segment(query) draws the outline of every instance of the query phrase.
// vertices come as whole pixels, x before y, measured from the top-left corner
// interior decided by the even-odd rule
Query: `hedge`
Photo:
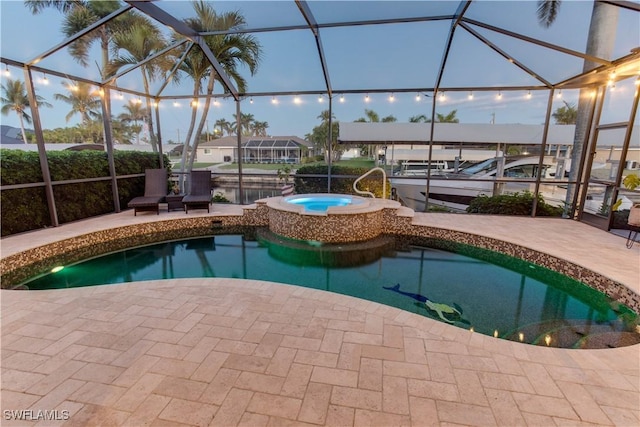
[[[44,187],[33,187],[20,189],[2,190],[0,196],[2,221],[0,235],[4,236],[50,226],[51,222]],[[114,208],[112,197],[111,179],[102,181],[83,183],[54,185],[53,190],[59,223],[64,223],[112,212]],[[109,173],[107,155],[104,151],[56,151],[47,153],[52,182],[77,179],[107,177]],[[0,149],[0,181],[3,186],[16,184],[39,183],[43,182],[38,153],[19,150]],[[115,169],[118,175],[125,175],[143,173],[146,168],[159,168],[157,153],[129,152],[114,152]],[[124,209],[129,200],[144,193],[144,177],[118,179],[120,206]],[[165,155],[165,165],[171,164]]]
[[[532,215],[534,195],[530,192],[517,193],[491,196],[481,195],[473,199],[466,210],[469,213],[512,215]],[[545,202],[542,196],[538,194],[537,199],[536,216],[562,216],[563,210],[561,207],[552,206]]]
[[[294,183],[296,193],[300,194],[311,193],[327,193],[327,177],[305,177],[300,175],[328,175],[328,165],[324,164],[311,165],[303,166],[297,169]],[[331,192],[342,194],[357,194],[353,188],[353,182],[360,176],[369,171],[369,169],[334,165],[331,169]],[[362,191],[369,191],[375,194],[376,197],[382,197],[382,181],[379,174],[375,173],[360,181],[358,187]],[[387,198],[389,197],[391,186],[387,180]],[[335,175],[348,175],[354,177],[346,178],[335,177]]]

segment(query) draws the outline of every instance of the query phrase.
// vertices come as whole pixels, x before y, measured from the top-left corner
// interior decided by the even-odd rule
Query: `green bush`
[[[311,193],[327,193],[327,182],[328,166],[325,164],[315,164],[303,166],[297,169],[294,184],[296,193],[300,194]],[[331,169],[332,174],[331,183],[331,192],[342,194],[357,194],[353,188],[353,182],[360,176],[370,170],[366,168],[359,168],[334,165]],[[359,182],[358,188],[362,191],[369,191],[375,194],[376,197],[382,197],[382,181],[379,174],[372,174]],[[386,197],[389,197],[391,186],[387,181],[387,193]],[[326,175],[322,177],[304,177],[300,175]],[[348,175],[352,177],[336,177]]]
[[[111,180],[107,179],[100,181],[83,183],[54,185],[53,190],[59,223],[64,223],[112,212],[114,208]],[[45,190],[44,186],[4,190],[0,193],[1,212],[2,216],[1,235],[4,236],[45,227],[51,225]],[[47,153],[52,182],[78,179],[108,177],[109,173],[107,156],[105,152],[95,151],[56,151]],[[43,182],[38,153],[16,150],[0,149],[0,178],[3,186]],[[115,167],[117,175],[126,175],[143,173],[145,169],[159,167],[158,155],[154,153],[132,152],[114,152]],[[144,193],[144,177],[118,179],[119,200],[121,208],[125,208],[129,200]],[[170,165],[170,161],[165,157],[165,164]]]
[[[530,192],[524,192],[522,193],[517,193],[492,196],[481,195],[473,199],[466,210],[469,213],[493,214],[506,215],[531,215],[533,206],[534,195]],[[536,216],[562,216],[563,208],[552,206],[546,203],[541,195],[538,194],[537,201]]]

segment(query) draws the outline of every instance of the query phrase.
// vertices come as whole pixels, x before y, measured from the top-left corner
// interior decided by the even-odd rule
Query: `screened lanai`
[[[59,225],[54,187],[78,183],[54,181],[48,173],[45,130],[86,125],[81,109],[66,101],[82,86],[100,106],[91,111],[100,119],[99,133],[110,160],[122,139],[111,119],[131,112],[136,104],[148,107],[136,138],[162,158],[176,144],[198,145],[198,137],[220,120],[233,124],[240,153],[243,114],[268,124],[267,134],[305,137],[328,121],[324,140],[314,141],[325,151],[329,169],[337,157],[331,153],[347,148],[330,142],[338,139],[332,123],[382,120],[392,116],[396,122],[424,121],[424,137],[418,145],[429,163],[437,146],[434,124],[453,112],[460,124],[542,125],[536,153],[543,162],[549,129],[559,108],[574,108],[578,113],[574,135],[562,155],[573,160],[570,174],[550,178],[539,176],[529,182],[534,193],[545,185],[566,191],[567,217],[586,220],[608,229],[613,217],[611,208],[584,213],[590,191],[603,195],[602,207],[612,206],[621,194],[635,201],[639,191],[622,185],[625,177],[637,170],[626,167],[630,154],[640,150],[637,131],[638,80],[640,73],[640,4],[629,1],[561,1],[554,21],[544,26],[538,17],[538,2],[461,1],[230,1],[197,3],[159,0],[155,1],[89,2],[83,20],[75,20],[73,6],[61,11],[46,3],[2,2],[2,82],[23,80],[29,100],[34,142],[39,148],[43,182],[27,184],[46,191],[51,225]],[[258,54],[248,63],[233,55],[217,55],[214,40],[246,36]],[[236,14],[237,25],[222,28],[197,18],[199,13]],[[119,212],[118,181],[123,179],[111,160],[109,175],[94,179],[110,181],[113,188],[113,211]],[[121,23],[145,21],[149,33],[127,33]],[[600,135],[613,131],[619,136],[615,146],[602,146]],[[3,116],[3,122],[21,128],[18,114]],[[608,165],[606,174],[592,173],[604,163]],[[243,173],[242,158],[238,165],[241,193]],[[427,198],[432,177],[428,174],[424,193]],[[15,187],[3,185],[2,192]]]

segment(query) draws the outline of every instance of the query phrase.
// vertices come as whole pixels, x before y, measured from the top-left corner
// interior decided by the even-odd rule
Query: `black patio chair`
[[[189,191],[182,201],[185,209],[185,213],[188,213],[189,209],[207,209],[207,212],[210,212],[211,196],[211,172],[208,170],[203,170],[199,171],[190,171]]]
[[[159,204],[164,201],[168,190],[168,179],[166,169],[145,169],[145,189],[144,196],[135,197],[128,204],[128,208],[134,208],[134,215],[137,215],[137,211],[154,211],[159,215]]]

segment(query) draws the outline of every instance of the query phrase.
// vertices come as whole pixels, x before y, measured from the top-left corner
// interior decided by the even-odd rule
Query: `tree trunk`
[[[184,182],[185,176],[186,166],[188,159],[187,155],[189,150],[189,142],[192,136],[195,124],[197,112],[197,107],[191,106],[192,112],[190,122],[190,126],[184,141],[181,159],[181,163],[180,172],[181,172],[179,181],[181,190],[184,191]],[[197,81],[194,87],[194,99],[196,99],[200,89],[200,85],[198,81]]]
[[[18,112],[19,122],[20,120],[20,126],[24,144],[26,144],[28,143],[26,135],[26,133],[24,125],[24,120],[22,114],[22,112]]]
[[[194,140],[193,149],[190,156],[189,161],[189,166],[188,170],[191,171],[192,170],[194,161],[197,154],[197,150],[200,140],[207,118],[208,112],[210,108],[211,98],[213,91],[215,80],[215,72],[212,67],[212,69],[210,73],[209,80],[207,87],[207,95],[200,122],[194,136]]]
[[[610,59],[614,48],[618,16],[618,7],[596,1],[594,2],[586,48],[586,54],[605,59]],[[569,181],[577,181],[582,178],[577,175],[583,160],[582,155],[584,144],[588,143],[585,139],[591,124],[589,120],[591,105],[596,100],[589,95],[592,89],[584,88],[580,90],[571,161],[571,168],[569,174]],[[577,188],[575,184],[569,184],[567,189],[566,198],[565,217],[574,212],[575,207],[570,205],[573,201],[573,195]],[[584,72],[590,71],[600,64],[585,60],[583,68]]]

